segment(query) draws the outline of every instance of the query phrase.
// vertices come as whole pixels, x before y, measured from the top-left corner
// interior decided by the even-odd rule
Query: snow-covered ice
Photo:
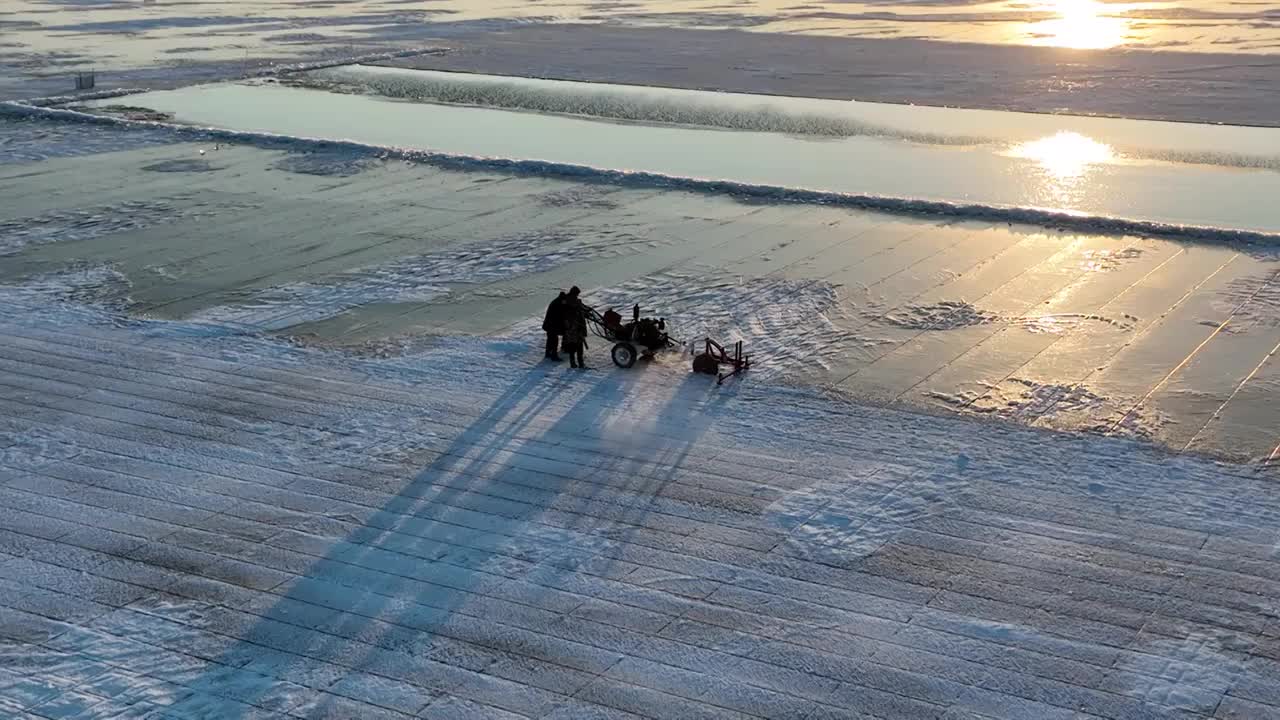
[[[121,311],[64,300],[18,285],[4,288],[0,447],[0,638],[0,696],[11,713],[27,717],[408,718],[817,718],[1206,718],[1275,712],[1275,517],[1267,472],[1171,455],[1145,445],[871,408],[753,378],[721,387],[678,364],[580,374],[541,363],[527,338],[457,339],[392,359],[370,359],[168,320],[117,322]]]
[[[138,315],[194,321],[209,335],[272,334],[372,357],[395,357],[474,333],[532,339],[549,293],[579,283],[594,306],[628,312],[633,303],[668,320],[677,339],[695,346],[705,337],[744,341],[761,381],[823,387],[864,402],[1116,435],[1136,435],[1164,445],[1239,460],[1266,458],[1275,449],[1277,336],[1273,247],[1236,245],[1227,237],[1189,244],[1156,239],[1072,233],[949,218],[889,217],[844,207],[611,182],[606,178],[556,179],[494,165],[443,164],[341,144],[243,143],[173,131],[171,145],[135,147],[114,153],[11,164],[0,175],[9,195],[0,201],[6,254],[0,280],[53,302],[92,302]],[[119,127],[79,125],[89,146],[120,132]]]
[[[56,211],[33,217],[24,217],[0,221],[0,255],[13,255],[28,246],[48,242],[75,242],[126,230],[139,229],[166,222],[174,222],[183,218],[182,212],[167,198],[158,198],[153,200],[125,201],[116,206]],[[143,168],[155,172],[156,164]],[[168,162],[191,163],[187,160]]]
[[[176,126],[181,112],[150,109],[108,88],[94,118],[65,107],[72,72],[97,68],[106,87],[172,87],[249,75],[273,93],[280,66],[307,73],[351,56],[388,66],[502,73],[719,90],[1275,125],[1276,74],[1263,53],[1275,40],[1267,9],[1230,2],[1099,11],[1104,26],[1125,25],[1119,53],[932,41],[1069,44],[1074,36],[1047,10],[997,5],[591,3],[405,2],[131,3],[21,1],[0,11],[0,99],[26,98],[0,117],[0,718],[681,720],[685,718],[1086,720],[1271,718],[1280,715],[1278,503],[1271,498],[1280,470],[1280,307],[1274,236],[1239,213],[1160,222],[1049,198],[1035,208],[795,189],[773,178],[714,180],[576,161],[488,151],[422,152],[420,142],[317,132],[317,138]],[[372,88],[364,68],[315,73],[389,95],[497,107],[592,122],[692,123],[698,137],[754,131],[818,150],[845,139],[922,144],[1026,166],[1046,124],[1102,129],[1127,162],[1271,179],[1277,165],[1267,128],[1174,127],[1103,120],[900,109],[858,105],[893,122],[700,106],[704,94],[599,87],[511,93],[510,81],[449,76]],[[576,283],[592,305],[667,317],[680,340],[744,340],[754,368],[719,387],[675,351],[623,372],[593,343],[587,372],[541,362],[540,314],[555,290]],[[1097,150],[1068,136],[1058,153]],[[426,78],[417,70],[382,70],[382,78]]]
[[[300,283],[273,287],[240,304],[212,307],[193,316],[197,319],[246,325],[259,330],[280,330],[304,323],[331,318],[353,308],[371,304],[426,303],[449,294],[451,286],[483,284],[546,272],[573,262],[624,258],[652,244],[623,232],[601,232],[598,236],[585,240],[571,233],[552,232],[513,235],[478,247],[472,244],[424,255],[401,258],[381,265],[357,269],[321,283]],[[564,203],[564,196],[552,193],[552,204]]]

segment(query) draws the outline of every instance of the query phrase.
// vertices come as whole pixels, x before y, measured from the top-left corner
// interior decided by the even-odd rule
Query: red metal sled
[[[750,356],[743,353],[743,341],[737,341],[733,347],[733,354],[729,353],[723,346],[707,337],[704,352],[695,356],[693,362],[693,371],[701,373],[717,375],[717,385],[722,384],[724,379],[741,373],[750,368]],[[719,369],[723,366],[727,366],[733,369],[723,372]]]

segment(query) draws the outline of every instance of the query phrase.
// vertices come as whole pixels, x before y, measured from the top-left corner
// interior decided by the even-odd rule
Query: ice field
[[[1266,53],[1270,10],[1230,3],[1111,10],[1135,23],[1126,48],[1187,41],[1196,53],[1104,53],[1072,70],[1059,49],[1017,47],[1054,20],[1007,4],[986,6],[629,4],[343,3],[52,4],[21,0],[1,15],[0,144],[0,717],[40,720],[460,720],[687,720],[1217,720],[1280,717],[1280,282],[1279,129],[1167,121],[1273,121],[1273,62],[1210,51]],[[541,315],[556,291],[576,283],[589,304],[666,317],[679,340],[742,340],[756,364],[719,387],[677,351],[620,371],[593,337],[586,372],[542,361]],[[152,90],[46,102],[85,59],[112,64],[101,85]],[[852,87],[885,101],[1141,115],[1143,120],[847,102]],[[1007,74],[985,86],[973,69],[999,56]],[[719,29],[729,16],[765,18],[744,33]],[[901,37],[965,38],[998,45],[953,45]]]

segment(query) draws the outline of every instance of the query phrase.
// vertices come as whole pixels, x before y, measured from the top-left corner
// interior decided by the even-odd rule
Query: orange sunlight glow
[[[1084,174],[1091,165],[1107,163],[1114,159],[1115,155],[1110,146],[1074,132],[1062,131],[1051,136],[1020,144],[1010,149],[1008,155],[1033,160],[1051,176],[1061,180],[1074,179]]]
[[[1118,46],[1125,41],[1129,26],[1126,18],[1106,15],[1107,7],[1096,0],[1057,0],[1046,8],[1055,11],[1059,17],[1029,24],[1025,30],[1031,37],[1032,44],[1079,49],[1103,49]]]
[[[1060,131],[1053,135],[1015,145],[1004,151],[1005,155],[1030,161],[1040,169],[1038,179],[1028,179],[1038,186],[1037,193],[1040,203],[1069,211],[1089,192],[1090,182],[1095,166],[1120,163],[1124,160],[1109,145],[1072,131]]]

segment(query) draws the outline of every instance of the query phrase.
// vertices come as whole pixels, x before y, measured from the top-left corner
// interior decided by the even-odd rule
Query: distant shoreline
[[[429,41],[450,52],[374,64],[399,67],[551,79],[899,104],[1280,128],[1280,60],[1259,55],[1126,51],[1081,51],[1057,48],[767,34],[741,31],[580,25],[528,24],[449,34]]]
[[[97,70],[99,89],[124,87],[166,89],[260,74],[281,66],[320,61],[340,63],[351,57],[419,48],[439,48],[439,54],[378,63],[399,67],[577,81],[882,103],[1280,128],[1280,59],[1269,55],[1136,50],[1075,50],[1052,47],[958,43],[916,39],[875,39],[708,29],[491,20],[389,24],[354,43],[307,42],[284,47],[263,40],[249,48],[200,60],[156,57],[155,63],[113,65],[111,61],[85,55],[77,62],[36,51],[0,50],[0,101],[70,94],[75,69]]]

